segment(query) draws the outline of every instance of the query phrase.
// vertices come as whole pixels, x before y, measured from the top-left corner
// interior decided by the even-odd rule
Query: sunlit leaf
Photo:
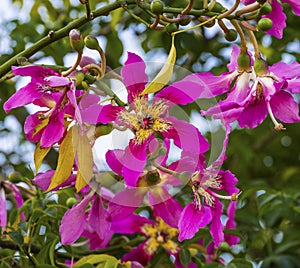
[[[115,258],[115,257],[105,254],[102,254],[98,255],[94,254],[82,258],[78,261],[77,261],[73,267],[76,268],[78,268],[87,263],[94,264],[99,264],[99,263],[103,264],[103,267],[108,268],[113,268],[117,267],[120,262],[120,261]]]
[[[49,187],[48,186],[48,191],[56,187],[65,181],[70,175],[71,174],[74,162],[74,155],[72,141],[72,129],[70,129],[64,139],[60,146],[59,151],[58,162],[56,170],[51,180],[51,183]]]
[[[38,171],[41,165],[43,160],[48,153],[50,151],[51,147],[46,148],[42,148],[40,147],[40,143],[38,143],[35,150],[34,155],[34,161],[35,165],[36,173],[38,173]]]
[[[173,72],[173,68],[176,60],[176,49],[174,43],[174,35],[172,38],[172,42],[170,51],[167,59],[165,63],[160,71],[157,75],[152,82],[149,83],[141,94],[141,95],[158,92],[160,90],[168,83],[171,77]]]
[[[80,174],[78,175],[76,181],[76,190],[79,191],[89,182],[92,177],[93,173],[93,163],[94,165],[93,159],[92,148],[88,138],[87,137],[84,133],[81,135],[79,127],[75,125],[72,129],[73,129],[73,150],[77,158],[78,168]]]

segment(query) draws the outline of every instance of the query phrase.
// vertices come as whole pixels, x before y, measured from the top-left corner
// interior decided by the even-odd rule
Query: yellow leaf
[[[142,95],[158,92],[160,90],[168,83],[171,77],[173,72],[173,68],[176,60],[176,49],[174,43],[174,34],[172,37],[172,42],[170,51],[167,60],[164,65],[160,71],[156,76],[153,81],[148,84],[141,94]]]
[[[48,191],[56,187],[65,181],[71,174],[74,162],[74,155],[72,141],[72,129],[70,129],[61,144],[59,150],[58,162],[55,173],[54,174],[51,180],[51,183],[48,189]]]
[[[34,155],[34,161],[35,165],[36,173],[38,173],[38,171],[41,165],[43,160],[48,153],[50,151],[51,147],[46,148],[42,148],[40,147],[40,143],[38,143],[35,150]]]
[[[83,257],[75,263],[73,267],[76,268],[78,268],[87,263],[91,264],[95,264],[93,265],[100,263],[104,265],[104,267],[116,268],[120,262],[121,261],[112,256],[105,254],[93,254]]]
[[[81,135],[79,127],[75,125],[73,128],[73,148],[74,152],[77,157],[78,169],[81,175],[77,178],[81,181],[79,182],[78,183],[76,179],[76,190],[79,191],[83,187],[89,182],[93,175],[93,167],[94,163],[93,159],[92,148],[88,138],[85,134]],[[81,180],[85,180],[85,185]]]
[[[79,170],[77,173],[75,187],[77,192],[79,192],[82,188],[86,186],[88,182],[85,179],[81,174]]]
[[[32,136],[34,137],[40,130],[47,126],[49,122],[49,118],[47,118],[40,120],[42,122],[36,126],[34,130],[34,132]]]

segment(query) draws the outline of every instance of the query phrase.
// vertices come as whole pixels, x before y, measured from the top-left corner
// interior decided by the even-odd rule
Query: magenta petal
[[[134,145],[133,140],[131,140],[129,146],[126,147],[124,156],[122,172],[123,176],[127,186],[136,186],[139,176],[143,173],[146,162],[146,144],[138,145]]]
[[[1,187],[0,190],[0,227],[2,227],[2,231],[6,230],[7,218],[6,203],[5,192],[4,188]]]
[[[286,17],[283,11],[282,5],[276,1],[272,1],[272,11],[270,14],[263,16],[270,19],[271,19],[273,23],[273,25],[271,29],[266,32],[271,35],[277,37],[275,38],[281,39],[283,35],[283,30],[286,26]]]
[[[11,183],[9,183],[8,185],[7,183],[7,187],[13,192],[16,202],[18,210],[23,204],[23,199],[21,194],[18,188],[15,184]]]
[[[110,224],[106,219],[106,212],[103,206],[102,200],[101,199],[98,195],[94,195],[91,207],[89,213],[87,221],[91,228],[93,228],[97,234],[98,234],[100,239],[104,239],[105,235],[110,228]]]
[[[176,228],[177,227],[181,212],[182,212],[182,208],[180,204],[163,188],[153,188],[155,189],[149,191],[149,201],[150,203],[154,208],[155,213],[163,219],[166,223],[172,227]]]
[[[91,105],[98,104],[99,100],[100,102],[100,97],[97,95],[93,94],[89,94],[85,96],[80,100],[80,101],[78,105],[81,110],[83,110],[90,107]]]
[[[122,234],[133,234],[141,231],[141,227],[146,224],[152,224],[152,222],[151,220],[144,217],[138,215],[132,214],[125,219],[121,221],[116,222],[112,222],[111,230],[114,232]]]
[[[234,194],[239,192],[239,189],[235,187],[235,185],[238,181],[236,177],[228,170],[225,171],[221,170],[220,170],[218,174],[222,183],[221,183],[222,185],[220,189],[217,190],[224,190],[230,195]]]
[[[300,16],[300,1],[298,0],[282,0],[283,3],[289,3],[287,4],[291,5],[292,9],[296,15]]]
[[[240,49],[239,47],[234,45],[233,47],[232,45],[232,49],[230,62],[227,66],[227,67],[229,71],[229,72],[233,72],[233,71],[237,70],[238,66],[238,62],[237,62],[239,54],[240,54]]]
[[[108,150],[105,156],[106,160],[107,163],[112,170],[113,171],[117,174],[120,175],[122,174],[123,163],[124,150],[118,149],[114,149],[116,150]]]
[[[143,200],[146,193],[144,189],[138,188],[125,188],[125,189],[116,194],[110,201],[108,207],[108,211],[110,215],[110,219],[112,222],[117,221],[123,220],[124,219],[134,212],[134,210],[138,207],[139,207]]]
[[[292,79],[300,75],[300,65],[298,62],[294,62],[289,64],[283,62],[279,62],[269,67],[269,70],[275,74],[276,74],[276,76],[282,79]]]
[[[298,104],[294,99],[292,95],[285,91],[282,90],[278,92],[272,97],[270,102],[273,113],[275,117],[286,123],[300,122],[299,114],[299,108]]]
[[[143,91],[148,80],[148,78],[145,72],[146,66],[143,60],[137,55],[133,53],[128,52],[128,58],[124,65],[124,66],[121,70],[121,74],[123,78],[123,81],[128,91],[128,101],[131,103],[136,96],[137,96]]]
[[[116,120],[120,112],[124,110],[124,108],[119,106],[114,106],[110,104],[104,106],[100,106],[101,108],[99,112],[97,114],[98,116],[97,123],[100,122],[104,124],[106,124],[108,123]]]
[[[50,68],[46,68],[42,66],[34,65],[29,65],[25,66],[21,66],[15,67],[17,66],[12,66],[13,73],[16,75],[26,76],[30,76],[34,79],[38,80],[42,80],[47,76],[55,75],[59,75],[57,72]]]
[[[63,245],[70,244],[74,242],[79,238],[82,233],[84,229],[85,223],[85,211],[87,206],[91,199],[91,197],[87,196],[80,202],[81,203],[75,205],[69,210],[63,216],[60,228],[61,240]]]
[[[250,103],[248,104],[240,115],[238,121],[240,127],[243,128],[247,126],[250,128],[254,128],[258,126],[259,124],[263,122],[267,115],[267,111],[266,104],[264,100],[262,100],[255,103]]]
[[[253,3],[256,1],[254,0],[241,0],[241,3],[245,4],[243,5],[248,5]]]
[[[222,212],[222,204],[219,200],[215,198],[215,203],[213,208],[211,208],[212,216],[212,222],[210,226],[210,232],[213,238],[213,240],[216,246],[219,247],[221,242],[224,241],[224,232],[223,234],[224,227],[222,224],[221,220]]]
[[[62,110],[55,115],[57,116],[51,116],[48,124],[45,128],[40,141],[40,146],[44,148],[47,148],[51,146],[62,138],[64,133],[64,111]]]
[[[204,206],[202,206],[200,210],[196,208],[194,204],[190,203],[185,206],[185,207],[182,212],[179,221],[178,227],[179,231],[179,235],[178,239],[181,243],[184,240],[193,238],[196,233],[198,232],[199,228],[202,228],[208,224],[211,220],[211,218],[210,209]]]
[[[202,135],[197,128],[185,121],[176,119],[175,117],[170,117],[170,116],[165,119],[170,122],[171,122],[172,128],[165,132],[160,133],[165,137],[174,140],[175,145],[182,149],[182,150],[192,152],[198,154],[206,152],[209,148],[209,144],[205,138]],[[190,138],[193,137],[192,139]]]
[[[137,248],[132,249],[131,251],[127,253],[122,257],[122,261],[124,262],[129,261],[136,261],[143,265],[144,268],[147,265],[151,259],[152,256],[148,255],[144,249],[145,243],[140,243]]]
[[[45,78],[45,81],[47,81],[47,85],[51,86],[52,87],[56,87],[65,86],[71,84],[71,80],[65,77],[59,76],[49,76]]]
[[[235,212],[236,208],[236,202],[231,202],[228,207],[227,210],[228,219],[225,226],[226,230],[231,229],[235,229],[236,225],[234,219]],[[240,240],[238,236],[233,235],[229,234],[225,234],[224,237],[226,242],[231,246],[236,245],[239,241]]]
[[[33,102],[34,100],[39,98],[41,95],[41,93],[37,91],[35,83],[30,82],[29,84],[28,84],[24,87],[20,89],[14,94],[4,103],[3,108],[7,114],[11,109],[23,106]]]
[[[288,81],[288,89],[287,87],[288,91],[289,91],[294,94],[295,93],[300,93],[300,80],[299,78],[291,81]]]
[[[24,124],[24,131],[28,140],[34,142],[38,142],[43,132],[44,131],[40,131],[37,133],[35,133],[35,129],[41,122],[37,117],[37,116],[39,113],[38,111],[37,113],[27,116],[27,117]]]

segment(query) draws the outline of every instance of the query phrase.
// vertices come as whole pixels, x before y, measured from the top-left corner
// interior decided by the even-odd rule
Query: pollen
[[[167,108],[167,106],[164,101],[160,100],[156,101],[149,106],[147,97],[138,97],[134,100],[132,110],[126,110],[119,113],[118,120],[133,131],[135,135],[135,143],[140,144],[147,140],[154,132],[164,132],[170,130],[171,124],[162,118]]]
[[[145,244],[145,248],[146,252],[150,255],[154,254],[159,246],[161,246],[166,250],[173,253],[177,253],[178,251],[178,245],[171,239],[178,235],[178,230],[175,228],[170,227],[169,225],[164,222],[161,218],[157,218],[157,222],[153,225],[149,224],[145,224],[142,228],[143,233],[147,236],[149,237],[149,238]]]

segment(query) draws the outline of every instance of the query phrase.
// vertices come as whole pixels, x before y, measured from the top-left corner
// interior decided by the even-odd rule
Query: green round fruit
[[[267,18],[263,18],[261,19],[260,19],[257,25],[258,30],[263,31],[267,31],[271,29],[273,25],[273,23],[271,19]]]
[[[155,0],[150,4],[150,8],[151,12],[152,12],[157,15],[158,15],[162,14],[164,7],[163,3],[159,0]]]
[[[235,30],[231,29],[225,34],[225,39],[230,42],[235,41],[237,38],[237,32]]]

